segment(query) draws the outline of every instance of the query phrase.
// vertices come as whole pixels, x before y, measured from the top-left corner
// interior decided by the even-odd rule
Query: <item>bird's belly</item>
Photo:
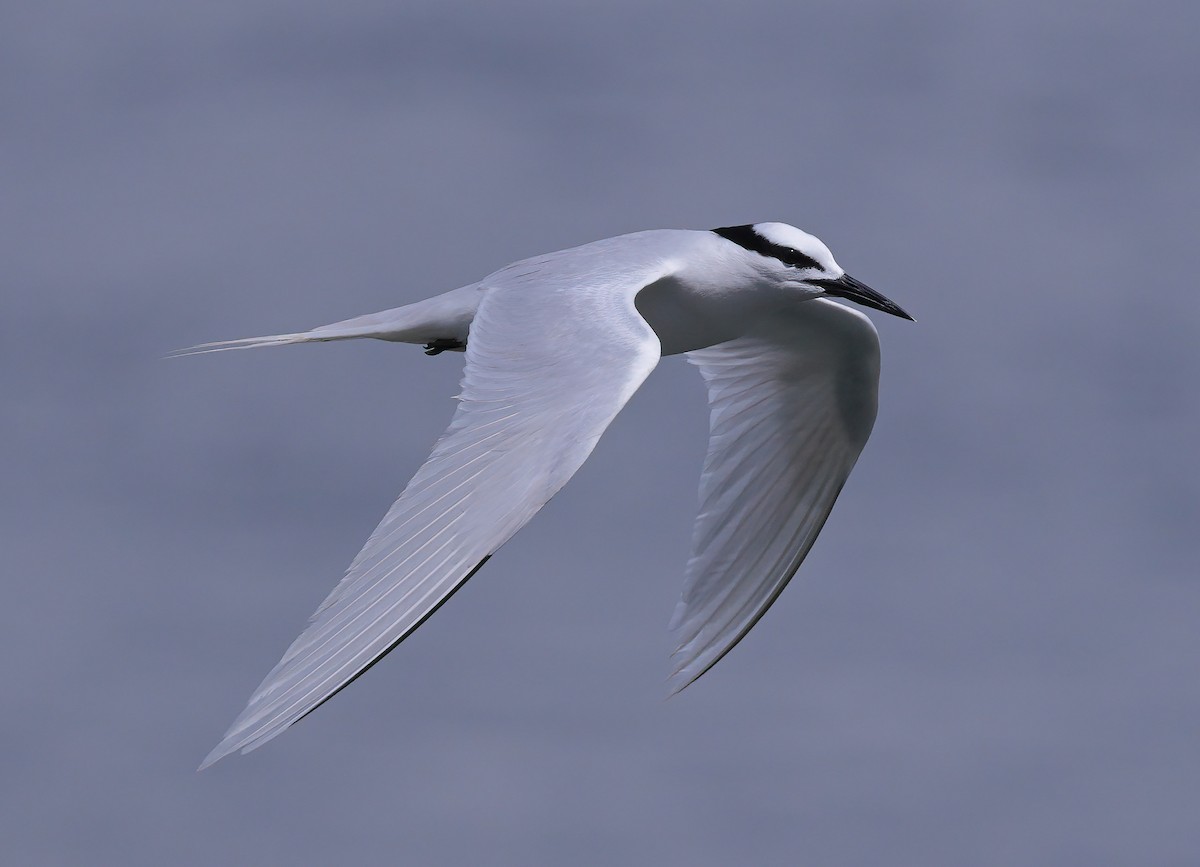
[[[734,339],[745,333],[747,322],[764,314],[768,306],[767,299],[754,298],[742,293],[709,293],[697,291],[673,278],[665,278],[648,286],[637,295],[635,303],[639,312],[659,337],[662,356],[682,353],[704,348]]]

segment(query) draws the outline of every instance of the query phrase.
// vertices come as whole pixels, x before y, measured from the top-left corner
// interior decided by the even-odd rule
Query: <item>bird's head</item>
[[[777,222],[765,222],[756,224],[717,228],[712,232],[763,258],[754,262],[787,287],[802,291],[809,297],[832,297],[841,298],[910,320],[914,319],[899,306],[865,284],[851,277],[837,264],[827,246],[816,237],[790,225]]]

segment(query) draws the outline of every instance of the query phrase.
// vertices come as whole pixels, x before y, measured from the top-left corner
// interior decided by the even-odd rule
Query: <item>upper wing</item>
[[[633,306],[636,292],[663,273],[585,274],[546,263],[532,262],[519,272],[500,272],[486,291],[470,330],[461,402],[447,431],[353,562],[347,574],[254,694],[221,743],[205,758],[202,768],[238,749],[249,751],[275,736],[343,688],[410,634],[546,503],[578,469],[615,415],[659,361],[659,340]]]
[[[831,301],[816,299],[763,321],[748,336],[688,354],[707,382],[711,409],[709,445],[700,486],[700,507],[682,596],[670,625],[678,640],[670,686],[674,694],[701,676],[745,636],[792,578],[814,542],[871,431],[876,413],[880,347],[874,327],[864,315]]]

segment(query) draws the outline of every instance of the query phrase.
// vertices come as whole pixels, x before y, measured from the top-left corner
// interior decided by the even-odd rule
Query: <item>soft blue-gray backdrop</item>
[[[1194,2],[690,2],[123,2],[8,5],[0,16],[0,386],[3,397],[0,822],[7,864],[316,864],[1193,865],[1200,862],[1200,637],[1197,227],[1200,223],[1200,15]],[[668,359],[614,425],[577,479],[442,612],[355,686],[260,752],[192,772],[351,558],[449,418],[462,356],[424,357],[415,347],[354,343],[164,361],[167,350],[201,341],[296,329],[404,303],[469,282],[514,259],[644,227],[709,227],[774,218],[818,232],[848,269],[915,313],[917,325],[878,315],[886,362],[877,430],[802,574],[744,643],[690,691],[664,703],[668,619],[686,557],[706,421],[699,377],[679,359]]]

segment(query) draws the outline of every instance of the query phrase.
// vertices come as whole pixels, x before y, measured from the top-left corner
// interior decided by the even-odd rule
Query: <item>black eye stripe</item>
[[[798,268],[809,268],[823,271],[822,266],[812,258],[794,249],[773,243],[756,232],[751,224],[739,226],[718,228],[711,230],[716,234],[739,245],[746,249],[764,256],[775,258],[787,265]]]

